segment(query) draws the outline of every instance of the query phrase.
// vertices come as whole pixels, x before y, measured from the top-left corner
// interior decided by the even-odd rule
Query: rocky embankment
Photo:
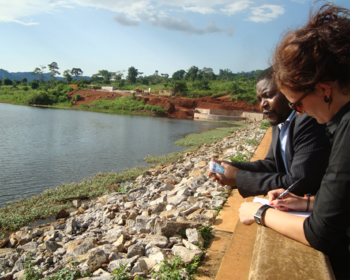
[[[148,278],[152,270],[158,270],[163,260],[177,254],[188,264],[194,256],[203,256],[203,240],[198,231],[200,227],[213,225],[218,211],[230,194],[231,187],[223,187],[211,181],[207,176],[208,162],[214,155],[226,159],[240,155],[246,155],[249,159],[267,130],[260,128],[261,122],[256,122],[211,145],[204,145],[196,152],[188,153],[174,164],[163,167],[159,166],[148,171],[132,182],[128,182],[123,185],[124,193],[112,193],[90,201],[74,201],[75,212],[59,214],[65,216],[53,223],[34,228],[27,226],[11,234],[9,238],[0,241],[0,279],[18,279],[24,275],[26,263],[31,263],[31,270],[44,277],[59,273],[64,269],[71,269],[85,271],[86,279],[113,279],[113,271],[123,265],[127,265],[130,277],[142,276]]]

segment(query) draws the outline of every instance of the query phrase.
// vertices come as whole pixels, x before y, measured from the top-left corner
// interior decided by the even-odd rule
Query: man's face
[[[257,96],[258,100],[260,103],[260,107],[263,113],[268,119],[269,123],[272,125],[277,125],[285,121],[288,117],[292,111],[288,105],[288,101],[283,94],[279,90],[274,80],[270,79],[263,79],[256,84]]]

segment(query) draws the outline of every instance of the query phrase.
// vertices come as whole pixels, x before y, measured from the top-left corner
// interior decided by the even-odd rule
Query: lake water
[[[66,183],[77,182],[101,172],[118,172],[137,165],[147,165],[143,160],[148,154],[155,155],[162,155],[181,150],[185,148],[173,145],[175,141],[190,133],[198,133],[218,127],[212,123],[139,116],[106,114],[100,113],[70,110],[64,110],[0,104],[0,207],[21,197],[37,194],[48,188],[55,187]]]

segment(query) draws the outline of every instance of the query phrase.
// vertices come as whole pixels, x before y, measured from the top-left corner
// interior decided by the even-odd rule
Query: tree
[[[99,72],[95,75],[103,77],[103,82],[107,84],[109,84],[112,77],[113,76],[117,75],[116,74],[115,72],[110,72],[107,70],[99,70]]]
[[[12,83],[13,87],[17,87],[17,85],[21,84],[19,83],[21,82],[16,79],[14,79]]]
[[[219,69],[219,78],[222,80],[230,80],[228,79],[233,78],[234,75],[230,69]]]
[[[193,66],[189,69],[188,69],[187,73],[186,73],[184,78],[187,80],[189,80],[193,82],[195,80],[196,80],[199,69],[197,68],[199,67]]]
[[[206,79],[211,80],[215,80],[216,78],[216,77],[215,73],[214,73],[212,68],[209,68],[205,67],[202,69],[203,77]]]
[[[65,78],[67,84],[71,83],[72,79],[72,77],[70,72],[71,71],[67,69],[67,71],[66,69],[63,73],[63,77]]]
[[[57,63],[56,62],[52,62],[52,63],[48,65],[50,73],[49,71],[49,73],[53,80],[55,80],[57,75],[60,75],[60,71],[59,73],[58,70],[59,68]]]
[[[171,87],[174,93],[183,93],[187,91],[187,85],[185,81],[173,81],[172,85]]]
[[[13,83],[11,79],[10,81],[10,79],[6,77],[6,79],[5,77],[2,81],[3,85],[12,85]]]
[[[71,73],[72,76],[76,76],[75,77],[77,80],[78,76],[82,76],[83,75],[83,71],[79,68],[72,68]]]
[[[128,74],[127,79],[128,80],[130,84],[134,84],[136,81],[136,79],[138,75],[138,69],[134,68],[136,67],[131,66],[128,70]]]
[[[179,70],[175,72],[174,72],[172,76],[172,79],[176,81],[177,80],[182,80],[184,77],[186,73],[186,71],[184,70]]]
[[[36,67],[32,73],[30,74],[33,75],[40,75],[40,82],[43,83],[44,81],[44,71],[46,68],[46,66],[40,65],[40,67]]]
[[[35,89],[39,88],[39,84],[37,80],[33,79],[35,80],[32,80],[31,84],[31,88],[34,89]]]
[[[26,84],[27,82],[27,78],[22,78],[21,80],[22,84]]]

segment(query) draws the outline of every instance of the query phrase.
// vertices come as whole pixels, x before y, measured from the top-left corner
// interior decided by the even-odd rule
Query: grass
[[[267,120],[266,122],[262,123],[260,127],[260,129],[269,129],[267,128],[271,127],[271,125]]]
[[[90,198],[94,198],[112,192],[117,191],[119,187],[118,183],[134,179],[145,171],[146,167],[135,167],[130,169],[127,169],[120,173],[100,173],[93,177],[78,183],[65,184],[53,189],[49,189],[38,195],[33,196],[29,198],[24,198],[16,202],[0,208],[0,238],[4,237],[6,232],[18,229],[19,227],[23,226],[36,219],[43,217],[49,217],[56,214],[62,209],[71,207],[71,203],[62,201],[67,198],[86,195]]]
[[[249,139],[245,141],[247,142],[246,143],[250,145],[253,145],[254,146],[259,144],[259,141],[255,139]]]
[[[172,153],[165,155],[156,156],[148,155],[147,156],[145,159],[146,162],[151,164],[154,165],[160,165],[164,166],[170,163],[174,163],[175,162],[182,157],[185,153],[194,151],[193,147],[192,149],[188,149],[177,152]]]
[[[240,124],[240,126],[228,127],[221,127],[214,130],[209,131],[198,134],[190,134],[188,135],[184,138],[179,140],[174,143],[176,145],[190,147],[198,147],[204,144],[211,144],[220,140],[229,135],[239,128],[249,125],[247,124]]]
[[[230,157],[230,161],[233,162],[248,162],[249,160],[248,156],[246,155],[244,155],[240,153],[239,153],[234,157]]]

